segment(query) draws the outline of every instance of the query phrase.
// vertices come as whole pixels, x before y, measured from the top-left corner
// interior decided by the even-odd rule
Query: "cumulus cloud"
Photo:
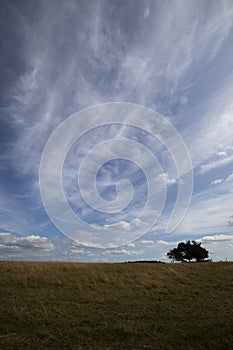
[[[5,233],[4,232],[0,233],[0,251],[5,252],[15,252],[32,251],[36,250],[37,251],[49,251],[54,249],[54,245],[50,242],[48,238],[35,235],[27,236],[17,237],[9,233]]]

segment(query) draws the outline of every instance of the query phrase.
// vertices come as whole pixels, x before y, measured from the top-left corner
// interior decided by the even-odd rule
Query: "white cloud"
[[[155,241],[151,240],[142,240],[141,239],[140,244],[145,245],[146,245],[150,246],[155,244]]]
[[[210,185],[214,185],[222,183],[224,180],[225,179],[216,179],[210,183],[212,184]]]
[[[143,223],[141,219],[137,218],[134,219],[130,222],[134,225],[139,226],[143,225]]]
[[[205,162],[204,164],[201,164],[199,173],[202,174],[203,174],[213,169],[218,168],[222,166],[226,165],[232,162],[233,160],[233,154],[232,154],[228,156],[223,158],[210,160]],[[233,124],[231,129],[232,131],[233,129]]]
[[[225,151],[219,151],[219,153],[218,151],[216,155],[220,157],[224,157],[227,156],[227,152]]]
[[[225,182],[226,183],[232,182],[233,180],[233,174],[230,174],[229,176],[224,179],[224,178],[217,179],[211,182],[211,186],[212,185],[220,184]]]
[[[177,245],[178,242],[172,242],[161,240],[159,240],[155,243],[159,246],[166,246]]]
[[[188,235],[193,235],[194,237],[199,234],[216,234],[220,232],[227,234],[230,230],[230,229],[227,223],[228,219],[232,214],[233,200],[233,190],[229,183],[224,182],[218,186],[214,187],[209,187],[201,193],[194,195],[192,199],[191,204],[185,217],[183,221],[178,228],[177,232]]]
[[[106,251],[102,254],[107,255],[118,255],[135,256],[139,256],[143,254],[144,252],[145,251],[135,250],[119,249],[114,249],[116,250],[112,250]]]
[[[135,248],[135,243],[132,242],[132,243],[127,244],[127,247],[130,248]]]
[[[232,182],[233,180],[233,173],[231,174],[226,178],[226,182]]]
[[[71,249],[70,253],[73,254],[81,255],[87,253],[82,249]]]
[[[225,182],[228,183],[233,181],[233,174],[230,174],[229,176],[224,179],[224,178],[217,179],[211,182],[211,186],[212,185],[220,184]]]
[[[17,252],[22,251],[32,251],[36,250],[49,251],[54,249],[54,245],[50,242],[48,238],[34,235],[29,236],[17,237],[9,233],[5,233],[4,232],[0,233],[0,251],[13,251]]]
[[[207,244],[215,243],[228,242],[232,242],[233,244],[233,235],[220,234],[216,234],[216,235],[209,236],[205,236],[197,240],[197,241],[201,241],[199,242]]]
[[[164,181],[165,181],[167,185],[171,185],[176,183],[177,181],[177,179],[170,177],[169,177],[168,173],[165,172],[159,175],[159,179],[164,179]]]
[[[23,127],[18,132],[19,137],[13,150],[16,155],[13,159],[14,165],[25,171],[36,171],[42,148],[50,131],[66,116],[76,111],[82,107],[101,102],[123,100],[132,102],[132,99],[146,105],[160,104],[161,94],[169,95],[170,103],[174,100],[186,102],[188,97],[181,90],[178,82],[182,85],[193,65],[197,66],[200,61],[209,61],[215,56],[226,39],[232,27],[232,8],[228,5],[214,7],[206,18],[204,5],[197,4],[190,6],[184,3],[178,6],[173,3],[161,3],[159,14],[154,6],[142,5],[142,15],[146,17],[142,32],[141,27],[135,18],[137,41],[131,39],[127,30],[123,31],[119,25],[119,19],[108,14],[115,10],[113,6],[106,7],[99,3],[87,5],[84,20],[81,12],[77,11],[77,4],[74,0],[56,10],[56,18],[52,15],[55,9],[52,3],[41,6],[38,15],[38,20],[30,28],[25,20],[23,29],[24,39],[25,61],[32,69],[22,73],[13,89],[17,102],[15,110],[15,122]],[[77,44],[69,47],[66,53],[61,47],[69,42],[70,26],[66,27],[67,18],[74,19],[74,13],[80,19],[74,22],[78,25],[72,32],[72,42]],[[57,41],[57,32],[52,29],[57,27],[63,28]],[[116,74],[110,79],[111,88],[107,89],[109,82],[109,74],[116,70]],[[73,99],[69,101],[65,100],[68,90]],[[33,126],[28,123],[28,114],[33,122]],[[199,26],[203,17],[205,26]],[[62,54],[62,60],[57,60],[58,54]],[[53,52],[51,53],[51,43],[53,43]],[[100,83],[99,72],[102,78]],[[57,72],[63,72],[60,76]],[[153,21],[148,20],[153,17]],[[176,45],[174,50],[174,41]]]
[[[115,230],[126,231],[130,231],[131,227],[131,224],[125,221],[121,221],[111,224],[106,224],[102,226],[95,224],[90,225],[95,229],[100,230]]]

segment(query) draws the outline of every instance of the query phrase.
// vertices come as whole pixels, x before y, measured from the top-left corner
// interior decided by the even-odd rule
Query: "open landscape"
[[[0,350],[233,350],[233,89],[233,0],[131,0],[127,1],[111,0],[0,0],[0,199]]]
[[[233,262],[207,263],[181,263],[177,264],[143,263],[102,264],[97,263],[18,262],[0,261],[0,268],[0,311],[0,349],[73,349],[80,350],[99,349],[126,350],[199,349],[233,349]]]

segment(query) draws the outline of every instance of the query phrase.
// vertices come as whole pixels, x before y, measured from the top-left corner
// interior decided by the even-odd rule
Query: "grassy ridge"
[[[153,350],[224,349],[233,349],[233,263],[177,264],[93,264],[72,263],[0,262],[0,349],[37,349],[116,350],[138,350],[149,349]]]

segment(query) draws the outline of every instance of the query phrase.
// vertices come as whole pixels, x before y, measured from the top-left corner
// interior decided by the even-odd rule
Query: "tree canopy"
[[[197,243],[197,242],[193,240],[192,242],[188,241],[184,242],[180,242],[177,247],[170,250],[167,254],[168,257],[174,261],[189,262],[193,260],[194,258],[197,262],[202,262],[206,260],[204,259],[208,259],[209,253],[205,248],[201,247],[201,243]]]

